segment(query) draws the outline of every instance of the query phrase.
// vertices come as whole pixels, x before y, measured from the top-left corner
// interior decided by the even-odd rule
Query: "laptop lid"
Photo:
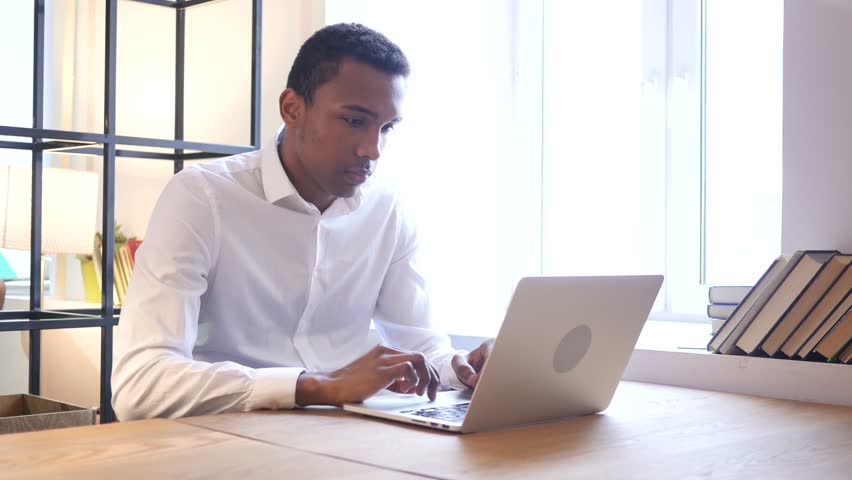
[[[600,412],[609,405],[663,281],[663,276],[581,277],[528,277],[520,280],[489,358],[480,377],[461,429],[469,432]]]

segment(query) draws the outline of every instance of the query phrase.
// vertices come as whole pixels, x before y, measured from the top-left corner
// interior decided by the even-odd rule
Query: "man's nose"
[[[382,142],[381,134],[376,135],[368,135],[358,145],[356,153],[359,158],[367,158],[372,161],[378,160],[381,154]]]

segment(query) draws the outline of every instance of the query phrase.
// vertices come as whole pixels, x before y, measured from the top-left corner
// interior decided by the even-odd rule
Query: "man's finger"
[[[406,394],[410,394],[415,387],[415,386],[407,380],[403,378],[397,378],[399,379],[394,379],[392,383],[386,388],[391,391],[397,393]]]
[[[493,340],[488,340],[484,342],[476,349],[468,355],[470,364],[471,364],[476,372],[480,372],[491,352],[493,347]]]
[[[426,392],[432,380],[432,373],[428,365],[428,362],[423,354],[415,352],[407,353],[393,355],[386,355],[383,359],[384,365],[389,366],[404,362],[410,363],[416,371],[418,379],[415,383],[417,388],[417,394],[422,395]]]
[[[433,377],[429,384],[428,389],[428,397],[430,401],[434,401],[436,398],[437,390],[440,384],[440,377],[435,367],[429,362],[429,368],[433,376]]]
[[[374,347],[373,352],[383,355],[392,355],[406,353],[410,353],[384,344],[379,344]]]
[[[487,340],[481,345],[484,349],[483,361],[487,360],[487,359],[490,355],[493,349],[494,341],[492,340]]]
[[[458,363],[455,369],[456,374],[460,381],[469,387],[473,387],[475,385],[471,383],[471,377],[475,376],[476,372],[472,366],[466,361],[463,361]]]
[[[410,386],[414,386],[418,384],[419,378],[415,368],[410,362],[404,361],[382,369],[381,370],[386,377],[388,382],[401,379],[407,382],[410,390]],[[406,385],[400,385],[404,388]]]

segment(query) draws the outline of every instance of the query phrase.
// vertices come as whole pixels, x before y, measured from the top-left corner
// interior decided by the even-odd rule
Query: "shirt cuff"
[[[301,368],[275,367],[255,369],[253,385],[246,402],[246,411],[262,409],[291,409],[295,407],[296,384],[299,377],[306,370]]]
[[[442,387],[447,387],[458,390],[465,390],[469,388],[459,380],[452,366],[452,357],[457,354],[467,357],[470,352],[463,350],[458,350],[446,356],[442,366],[439,368],[439,372]]]

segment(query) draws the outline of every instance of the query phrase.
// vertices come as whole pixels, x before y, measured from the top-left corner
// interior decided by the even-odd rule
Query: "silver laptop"
[[[379,394],[361,403],[344,405],[345,410],[447,431],[467,433],[595,413],[607,409],[663,281],[663,276],[582,277],[525,277],[518,283],[492,351],[482,371],[475,391],[458,391],[440,392],[434,403],[415,395]]]

